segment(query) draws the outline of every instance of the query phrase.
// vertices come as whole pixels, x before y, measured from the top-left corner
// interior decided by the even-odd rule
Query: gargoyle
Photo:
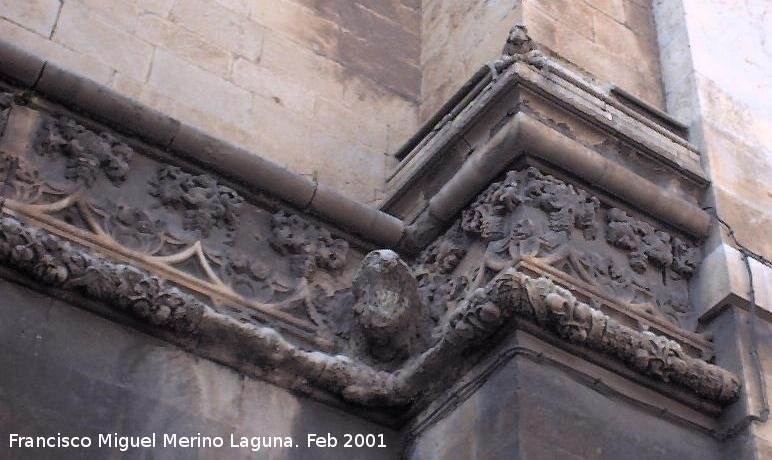
[[[410,357],[418,354],[428,348],[431,335],[431,324],[428,309],[420,300],[417,282],[407,264],[392,250],[377,250],[369,253],[364,259],[353,280],[352,290],[356,300],[353,307],[354,323],[351,338],[352,351],[358,356],[383,368],[395,368]]]

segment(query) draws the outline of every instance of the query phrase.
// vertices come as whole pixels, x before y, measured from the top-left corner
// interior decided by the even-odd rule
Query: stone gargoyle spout
[[[408,266],[393,250],[376,250],[367,254],[353,279],[352,290],[356,300],[353,307],[354,323],[351,338],[352,351],[357,355],[381,367],[390,368],[395,367],[429,347],[431,333],[428,309],[421,301],[417,282]]]

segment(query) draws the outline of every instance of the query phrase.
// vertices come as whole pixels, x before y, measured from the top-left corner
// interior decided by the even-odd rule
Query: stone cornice
[[[579,301],[568,291],[543,278],[535,279],[513,269],[502,271],[485,286],[474,291],[449,317],[436,344],[393,372],[382,371],[345,355],[332,355],[319,351],[306,351],[288,341],[273,328],[247,325],[219,313],[195,298],[173,287],[166,287],[158,277],[126,264],[114,263],[68,243],[45,231],[31,227],[10,216],[0,219],[0,260],[45,284],[79,292],[125,311],[152,325],[173,330],[183,334],[198,334],[226,330],[241,337],[244,350],[261,365],[292,370],[298,376],[324,389],[339,394],[347,401],[370,406],[403,406],[418,398],[427,387],[445,372],[449,362],[469,349],[480,346],[514,317],[532,320],[566,340],[601,352],[656,380],[673,383],[706,400],[725,404],[738,398],[740,386],[737,377],[716,366],[686,355],[677,342],[648,332],[640,332],[618,323],[601,312]]]
[[[111,89],[29,53],[0,38],[0,76],[16,85],[21,85],[19,93],[28,96],[41,95],[50,100],[87,115],[91,119],[104,124],[119,132],[139,139],[162,150],[168,150],[178,157],[200,165],[211,171],[232,179],[257,192],[264,192],[281,200],[296,208],[319,216],[333,225],[380,246],[395,247],[401,239],[404,225],[400,219],[350,199],[332,188],[291,172],[259,155],[207,134],[198,129],[124,96]],[[37,103],[46,105],[48,101],[32,99],[32,107]]]
[[[411,244],[420,248],[445,226],[447,215],[464,206],[490,181],[518,159],[536,158],[579,178],[638,209],[699,238],[707,235],[711,219],[698,205],[708,181],[699,164],[699,155],[692,145],[657,122],[663,118],[660,113],[647,117],[549,59],[516,55],[503,63],[499,61],[482,68],[398,154],[402,161],[389,179],[389,194],[381,208],[415,224],[408,232],[403,247],[409,250]],[[492,76],[493,67],[504,73]]]
[[[406,250],[423,247],[445,228],[448,222],[462,209],[486,186],[518,158],[527,154],[557,164],[598,187],[611,193],[629,203],[694,236],[702,237],[706,235],[711,223],[711,217],[695,204],[672,194],[661,187],[572,140],[561,135],[553,129],[521,112],[517,114],[479,150],[473,153],[439,190],[427,200],[426,206],[407,229],[403,245]]]

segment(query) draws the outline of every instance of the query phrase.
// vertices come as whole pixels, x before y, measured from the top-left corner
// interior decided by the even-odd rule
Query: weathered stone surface
[[[237,58],[233,64],[232,72],[234,83],[252,92],[273,100],[274,102],[291,110],[305,114],[312,113],[317,99],[315,94],[304,86],[271,71],[262,66],[256,65],[245,59]]]
[[[3,280],[0,288],[4,294],[0,302],[0,360],[5,371],[0,376],[0,405],[3,409],[0,426],[3,431],[45,435],[91,435],[95,443],[99,432],[143,436],[157,433],[157,443],[161,444],[163,434],[223,436],[225,441],[224,448],[181,448],[131,449],[123,455],[139,459],[151,451],[154,458],[212,458],[229,459],[262,458],[338,458],[355,455],[378,459],[395,458],[401,446],[398,434],[393,430],[257,380],[242,376],[231,369],[197,357],[139,332]],[[291,436],[299,448],[262,448],[257,452],[229,447],[229,435],[242,436]],[[343,433],[383,434],[386,448],[343,448]],[[94,449],[84,450],[55,450],[57,458],[103,458],[115,455],[118,449]],[[323,435],[329,432],[340,440],[336,448],[307,448],[307,434],[312,433]],[[0,453],[5,458],[39,458],[51,450],[10,450],[7,442],[2,442]]]
[[[119,70],[135,78],[144,79],[148,72],[153,58],[153,48],[148,44],[127,33],[117,29],[105,23],[96,15],[89,15],[87,11],[80,9],[77,4],[65,3],[53,36],[53,40],[79,52],[97,59],[114,69]]]
[[[0,27],[5,37],[58,66],[71,69],[184,122],[273,159],[299,173],[321,177],[320,181],[371,204],[381,198],[388,150],[395,151],[416,127],[420,77],[417,65],[419,59],[418,10],[397,0],[386,2],[316,2],[293,0],[268,3],[219,0],[180,2],[150,0],[113,2],[102,0],[69,0],[60,10],[59,2],[38,1],[4,7]],[[317,136],[298,136],[300,132],[314,131]]]
[[[12,0],[2,0],[0,3],[0,17],[6,18],[35,32],[46,37],[50,36],[57,18],[61,4],[58,0],[32,0],[25,2],[20,2]]]
[[[249,92],[217,77],[213,74],[193,65],[166,51],[156,50],[154,62],[148,80],[148,84],[175,99],[184,101],[188,105],[195,107],[204,112],[214,107],[228,108],[220,112],[222,118],[236,125],[246,128],[249,124],[249,115],[251,107],[251,97]]]
[[[226,50],[230,50],[251,60],[258,58],[262,41],[263,30],[260,25],[214,2],[203,0],[193,0],[184,2],[176,2],[170,13],[170,20],[202,36],[208,41],[218,45]]]
[[[104,84],[108,83],[113,73],[112,69],[97,58],[74,51],[60,44],[43,37],[9,21],[0,19],[0,32],[5,39],[14,43],[24,44],[25,49],[41,58],[55,62],[63,67],[97,82]]]
[[[169,51],[209,71],[220,75],[228,78],[232,58],[231,54],[197,34],[182,27],[172,22],[147,13],[139,18],[136,32],[137,36],[159,48]],[[214,87],[211,91],[218,91]]]
[[[355,301],[353,308],[355,327],[352,337],[352,345],[357,353],[366,358],[371,356],[381,364],[393,367],[427,348],[430,334],[428,312],[418,296],[418,286],[408,266],[391,250],[381,250],[369,253],[364,259],[353,280],[352,288]]]
[[[616,84],[657,107],[664,106],[659,74],[658,54],[653,22],[638,17],[649,10],[643,5],[624,6],[622,0],[594,0],[577,2],[559,1],[502,2],[425,1],[422,22],[422,66],[423,70],[421,119],[425,120],[485,62],[495,58],[501,41],[484,39],[480,34],[492,32],[503,38],[508,27],[517,22],[524,22],[533,38],[552,54],[590,72],[598,81]],[[475,28],[472,24],[484,22],[487,27]],[[640,65],[645,66],[646,72],[640,72]]]
[[[446,415],[435,416],[428,424],[420,415],[421,429],[408,445],[409,458],[417,460],[438,458],[451,459],[595,459],[626,458],[634,448],[636,458],[656,459],[672,455],[710,459],[722,458],[718,450],[718,443],[709,436],[682,424],[664,419],[653,411],[633,406],[601,390],[589,388],[581,384],[582,376],[575,374],[569,377],[552,361],[544,359],[538,360],[524,351],[493,370],[492,376],[479,382],[480,388]]]

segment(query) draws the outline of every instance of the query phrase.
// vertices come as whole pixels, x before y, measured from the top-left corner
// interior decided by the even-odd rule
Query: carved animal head
[[[355,322],[353,334],[356,351],[365,357],[373,358],[380,363],[392,363],[404,360],[423,346],[426,336],[425,332],[428,315],[418,293],[418,284],[407,264],[392,250],[377,250],[369,253],[363,261],[353,280],[352,289],[356,301],[353,307]]]

